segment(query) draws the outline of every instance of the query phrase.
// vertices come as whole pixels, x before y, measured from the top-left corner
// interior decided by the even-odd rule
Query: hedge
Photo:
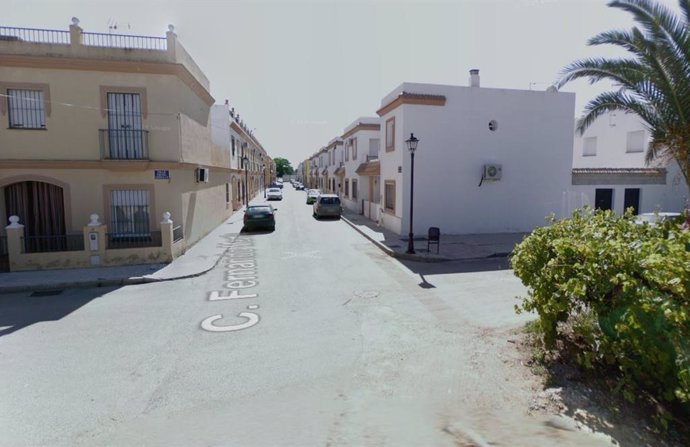
[[[591,312],[598,327],[579,335],[586,343],[578,358],[583,367],[594,368],[603,366],[617,368],[620,372],[618,379],[625,396],[632,400],[637,392],[645,390],[658,399],[690,409],[690,232],[682,228],[678,220],[655,225],[637,224],[631,212],[619,218],[609,211],[595,211],[587,209],[575,211],[571,218],[558,221],[552,220],[552,225],[537,229],[517,246],[511,258],[514,271],[529,291],[516,310],[537,312],[546,348],[554,351],[568,319]]]

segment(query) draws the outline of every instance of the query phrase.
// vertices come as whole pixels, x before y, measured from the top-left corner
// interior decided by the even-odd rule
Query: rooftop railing
[[[71,42],[71,33],[68,31],[45,29],[23,28],[0,26],[0,41],[7,41],[37,43],[71,45],[72,43],[93,47],[114,48],[133,49],[156,50],[167,51],[167,38],[163,37],[142,36],[104,33],[81,32],[81,42]]]
[[[82,44],[88,46],[118,48],[155,50],[160,50],[165,51],[167,48],[167,39],[159,37],[114,34],[113,34],[82,32]]]
[[[70,32],[68,31],[45,29],[21,28],[0,26],[0,41],[12,41],[36,43],[61,44],[70,45]]]

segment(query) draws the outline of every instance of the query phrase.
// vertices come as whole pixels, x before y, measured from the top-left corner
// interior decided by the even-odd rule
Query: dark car
[[[275,230],[275,209],[269,205],[258,205],[254,206],[250,206],[245,210],[244,219],[244,229],[248,231],[259,229]]]

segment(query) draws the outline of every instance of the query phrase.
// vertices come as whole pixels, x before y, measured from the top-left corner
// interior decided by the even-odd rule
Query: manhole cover
[[[368,298],[366,299],[374,298],[379,296],[379,292],[377,291],[358,291],[354,293],[354,295],[360,298]]]
[[[63,290],[45,290],[43,291],[36,291],[32,292],[30,296],[34,297],[51,296],[57,295],[61,294]]]

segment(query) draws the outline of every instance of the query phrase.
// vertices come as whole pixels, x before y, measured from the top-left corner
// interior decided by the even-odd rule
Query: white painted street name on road
[[[208,299],[213,302],[220,301],[257,298],[259,294],[249,293],[247,289],[255,288],[258,284],[255,255],[252,240],[244,237],[228,238],[228,242],[224,243],[228,248],[221,261],[224,271],[224,290],[213,290],[208,293]],[[257,324],[260,320],[260,316],[256,312],[243,312],[237,313],[237,317],[244,319],[243,323],[226,325],[215,323],[224,318],[222,314],[213,315],[201,321],[201,328],[210,332],[228,332],[237,331],[249,328]],[[246,305],[246,310],[259,310],[259,304]]]

